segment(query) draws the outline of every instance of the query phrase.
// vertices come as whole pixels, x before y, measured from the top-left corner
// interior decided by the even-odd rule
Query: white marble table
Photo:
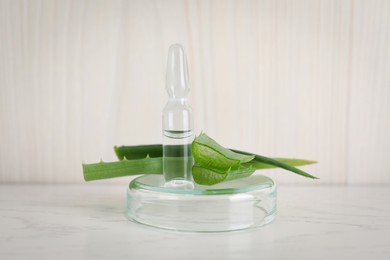
[[[227,233],[189,233],[161,230],[130,222],[125,218],[126,186],[96,184],[88,184],[73,186],[34,186],[0,185],[0,259],[173,259],[338,259],[390,259],[390,186],[373,186],[369,188],[361,186],[278,186],[278,216],[276,221],[267,226],[257,229]]]

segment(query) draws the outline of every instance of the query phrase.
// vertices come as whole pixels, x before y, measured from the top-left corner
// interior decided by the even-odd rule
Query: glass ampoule
[[[189,87],[188,70],[186,58],[183,47],[178,44],[173,44],[169,49],[166,76],[166,88],[169,98],[167,103],[163,110],[163,120],[162,124],[163,134],[163,172],[165,180],[165,187],[185,189],[193,189],[194,185],[192,179],[192,167],[194,161],[191,152],[191,144],[193,140],[193,123],[192,110],[188,101]]]

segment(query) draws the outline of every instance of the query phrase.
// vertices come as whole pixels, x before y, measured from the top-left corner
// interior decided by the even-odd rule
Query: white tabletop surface
[[[250,230],[225,233],[192,233],[168,231],[150,227],[128,221],[125,216],[126,204],[126,186],[87,183],[83,185],[63,186],[40,186],[0,185],[0,259],[182,259],[348,259],[390,259],[390,186],[278,186],[278,215],[276,221],[264,227]]]

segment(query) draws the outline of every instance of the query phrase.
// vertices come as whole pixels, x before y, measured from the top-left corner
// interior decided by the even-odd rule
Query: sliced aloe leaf
[[[203,165],[195,164],[192,169],[192,173],[194,181],[198,184],[203,185],[212,185],[226,181],[231,180],[247,177],[253,174],[256,170],[241,166],[238,169],[225,171],[217,169],[205,168]]]
[[[255,156],[251,155],[236,153],[228,149],[223,147],[216,142],[205,134],[201,133],[198,137],[196,137],[192,144],[192,153],[197,163],[202,165],[203,167],[217,169],[222,169],[227,170],[231,168],[237,169],[241,163],[249,162],[249,161],[253,160]]]

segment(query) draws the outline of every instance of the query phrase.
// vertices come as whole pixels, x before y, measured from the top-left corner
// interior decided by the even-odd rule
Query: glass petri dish
[[[127,215],[130,220],[147,225],[160,228],[181,231],[206,232],[216,232],[231,231],[259,227],[269,223],[275,219],[276,213],[276,205],[277,195],[275,182],[271,179],[265,176],[259,175],[255,175],[245,178],[226,182],[211,186],[204,186],[195,184],[194,189],[177,189],[164,187],[165,181],[162,175],[156,175],[152,174],[139,177],[130,182],[127,192]]]

